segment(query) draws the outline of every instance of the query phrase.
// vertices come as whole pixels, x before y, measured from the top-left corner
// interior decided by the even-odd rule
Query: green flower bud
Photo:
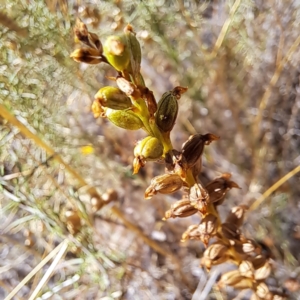
[[[110,108],[116,110],[123,110],[131,107],[132,105],[130,98],[125,95],[120,89],[114,87],[108,86],[102,88],[96,93],[95,98],[101,105],[101,106]]]
[[[139,169],[145,165],[146,161],[156,160],[160,158],[162,156],[163,152],[163,145],[157,138],[149,136],[143,139],[144,140],[139,141],[134,149],[134,154],[135,158],[133,162],[133,167],[134,171],[133,174],[134,174],[138,173]]]
[[[124,31],[128,48],[129,48],[130,54],[130,63],[127,69],[130,74],[132,74],[135,84],[140,85],[144,85],[144,83],[140,75],[141,57],[142,57],[140,44],[136,37],[135,32],[134,34],[133,27],[129,24],[125,27]]]
[[[171,91],[163,94],[162,98],[160,99],[158,103],[158,107],[157,111],[155,115],[155,121],[157,125],[162,132],[170,132],[172,129],[175,123],[177,117],[178,111],[178,105],[177,98],[173,95]]]
[[[108,108],[107,107],[105,114],[106,116],[112,123],[121,128],[131,130],[137,130],[143,127],[143,124],[139,117],[134,113],[130,110],[115,110]]]
[[[127,45],[126,44],[126,40],[124,37],[114,36],[109,36],[105,42],[103,47],[104,53],[105,56],[108,61],[117,71],[121,71],[126,70],[128,66],[130,61],[130,52]]]
[[[161,157],[163,153],[163,147],[162,143],[155,137],[149,136],[138,142],[134,150],[134,153],[135,157],[139,156],[143,157],[148,160],[155,160]]]
[[[172,129],[175,123],[177,117],[178,111],[178,104],[177,100],[179,100],[182,94],[187,91],[187,88],[178,86],[171,91],[164,93],[158,103],[158,106],[157,111],[155,115],[155,122],[162,132],[170,132]]]

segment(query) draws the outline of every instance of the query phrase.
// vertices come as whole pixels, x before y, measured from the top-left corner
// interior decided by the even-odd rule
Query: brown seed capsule
[[[227,254],[228,248],[227,246],[218,242],[211,244],[205,251],[203,255],[205,257],[209,259],[214,262],[218,262],[220,263],[224,262],[222,260],[223,256],[227,258]],[[220,262],[218,261],[222,261],[223,262]],[[218,263],[213,263],[216,264]]]
[[[220,287],[224,287],[224,286],[228,285],[232,286],[238,282],[243,279],[243,277],[240,273],[239,270],[233,270],[228,272],[227,272],[222,275],[218,283],[218,284]]]
[[[253,289],[254,285],[255,287],[255,282],[251,279],[246,277],[242,277],[240,281],[239,281],[233,285],[232,284],[233,288],[238,289],[244,290],[245,289]]]
[[[99,51],[95,49],[91,48],[80,48],[78,49],[77,49],[70,54],[70,57],[77,62],[81,62],[89,64],[98,64],[104,61],[101,55],[99,55]]]
[[[175,192],[180,189],[183,185],[183,182],[179,175],[175,174],[166,174],[152,178],[150,186],[146,189],[145,193],[145,197],[146,199],[150,199],[153,195],[157,194],[158,192],[164,194],[170,194]]]
[[[185,159],[187,163],[187,168],[190,168],[194,166],[198,161],[203,153],[204,147],[205,145],[209,145],[212,141],[217,140],[220,138],[212,134],[207,134],[203,135],[199,134],[195,134],[195,135],[190,136],[188,140],[182,145],[182,154]]]
[[[224,173],[219,177],[215,179],[211,182],[205,187],[209,194],[211,203],[214,203],[214,207],[215,206],[222,204],[224,200],[226,194],[229,189],[234,188],[239,188],[239,187],[235,182],[228,180],[231,178],[231,174],[227,173]]]
[[[249,278],[253,279],[254,277],[254,269],[253,265],[250,261],[246,260],[244,260],[240,263],[239,268],[239,270],[241,274],[242,275]]]
[[[198,226],[200,225],[190,225],[187,230],[182,234],[181,242],[184,242],[190,239],[191,240],[197,239],[198,241],[200,238],[200,233],[198,229]]]
[[[226,223],[230,223],[234,224],[238,227],[239,227],[243,224],[244,218],[245,213],[248,208],[248,207],[244,205],[240,205],[240,206],[233,207],[228,215],[226,219]]]
[[[166,220],[170,218],[174,218],[178,217],[181,218],[190,216],[198,212],[197,211],[190,203],[190,200],[188,199],[183,199],[174,203],[171,207],[171,209],[166,212],[164,217],[163,220]]]
[[[209,272],[212,266],[221,264],[226,262],[230,260],[230,258],[228,254],[226,252],[224,255],[220,256],[217,258],[213,260],[207,257],[202,257],[201,262],[201,266],[206,268]]]
[[[230,271],[222,275],[220,280],[217,284],[221,287],[223,287],[227,285],[234,287],[236,289],[246,289],[253,288],[254,284],[253,280],[249,278],[245,277],[240,274],[239,270],[232,270],[234,271]]]
[[[102,53],[102,46],[101,42],[98,37],[95,33],[88,32],[88,30],[85,24],[79,19],[77,19],[76,22],[74,29],[75,39],[88,46],[97,50],[98,50],[100,56]]]
[[[268,299],[270,299],[270,297],[268,296],[270,292],[268,287],[267,286],[264,282],[261,282],[261,283],[257,285],[256,290],[256,295],[261,298]]]
[[[202,167],[202,158],[201,156],[193,166],[192,169],[192,173],[194,178],[197,179],[197,178],[201,171]],[[186,164],[188,163],[186,163],[184,168],[187,169]]]
[[[204,244],[206,246],[208,245],[209,239],[213,237],[217,232],[218,228],[218,221],[217,217],[212,214],[208,214],[202,219],[198,229],[200,233],[200,239]]]
[[[190,188],[189,198],[191,202],[191,206],[192,205],[203,214],[207,213],[206,212],[206,207],[208,203],[209,199],[209,196],[207,192],[200,183],[196,183]]]
[[[257,269],[256,269],[254,274],[255,278],[257,281],[266,279],[267,278],[268,278],[272,270],[270,263],[267,261],[263,266]]]
[[[76,22],[74,29],[74,32],[75,36],[79,41],[88,45],[88,30],[86,25],[78,18],[77,17]]]
[[[221,226],[222,233],[225,238],[232,240],[239,240],[240,236],[240,231],[236,225],[231,223],[223,223]]]
[[[178,163],[181,157],[181,152],[178,151],[174,149],[173,149],[166,153],[165,158],[165,162],[166,170],[170,172],[174,172],[179,173],[175,171],[182,167],[178,165]]]
[[[247,240],[242,242],[238,241],[235,241],[234,248],[239,254],[241,254],[250,255],[255,254],[256,246],[257,246],[255,242],[251,240]],[[252,259],[251,262],[253,263]]]
[[[256,270],[260,268],[267,262],[267,258],[261,255],[258,255],[252,258],[250,258],[251,261],[253,265],[255,270]]]

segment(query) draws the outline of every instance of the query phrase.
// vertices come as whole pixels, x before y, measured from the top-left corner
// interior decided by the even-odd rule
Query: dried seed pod
[[[101,55],[103,52],[103,47],[101,42],[97,34],[90,32],[89,31],[88,37],[89,43],[91,46],[92,47],[98,50]]]
[[[251,240],[247,240],[242,242],[239,241],[235,241],[234,246],[233,246],[236,251],[240,254],[252,255],[255,254],[256,248],[257,246],[255,242]],[[251,262],[253,263],[252,259]]]
[[[77,49],[70,54],[70,57],[77,62],[81,62],[89,64],[98,64],[104,61],[101,55],[99,55],[99,51],[95,49],[91,48],[80,48],[78,49]]]
[[[164,149],[162,144],[157,138],[150,136],[149,136],[138,142],[134,149],[134,155],[135,157],[133,163],[133,170],[134,170],[133,174],[134,174],[138,173],[139,169],[145,165],[146,161],[156,160],[160,158],[161,157],[163,153],[163,149]]]
[[[170,218],[174,218],[179,217],[179,218],[186,217],[190,216],[198,212],[197,211],[190,203],[190,200],[188,199],[183,199],[174,203],[171,207],[171,209],[166,212],[164,217],[163,220],[166,220]]]
[[[202,257],[201,262],[201,266],[206,268],[209,272],[212,266],[221,264],[226,262],[230,260],[230,258],[228,254],[226,252],[224,255],[220,256],[213,260],[207,257]]]
[[[198,229],[200,233],[200,239],[204,244],[206,246],[208,245],[209,239],[216,235],[218,228],[219,225],[217,217],[212,214],[208,214],[202,219]]]
[[[132,104],[130,98],[125,95],[120,89],[114,87],[108,86],[102,88],[97,92],[95,96],[95,100],[99,102],[101,106],[110,108],[116,110],[123,110],[132,107]]]
[[[188,140],[182,145],[182,154],[185,159],[187,163],[187,168],[191,168],[192,167],[198,162],[201,157],[203,153],[204,147],[205,145],[209,145],[212,141],[220,139],[219,138],[219,137],[215,135],[211,134],[207,134],[203,135],[199,134],[195,134],[195,135],[190,136]]]
[[[131,130],[137,130],[143,127],[143,124],[141,120],[135,113],[130,110],[115,110],[108,108],[104,111],[106,116],[112,123],[121,128]]]
[[[126,38],[123,36],[109,36],[106,40],[103,47],[104,54],[107,60],[116,70],[121,72],[122,71],[126,70],[129,64],[130,60],[130,52],[127,45],[126,44]]]
[[[252,263],[250,263],[252,262],[248,260],[244,260],[240,263],[239,268],[239,270],[241,274],[242,275],[246,277],[251,278],[253,279],[254,277],[254,268]]]
[[[145,197],[146,199],[150,199],[153,195],[157,194],[158,192],[162,194],[170,194],[175,192],[180,189],[183,185],[183,182],[179,175],[175,174],[165,174],[163,175],[157,176],[152,179],[151,182],[150,186],[146,189],[145,193]]]
[[[240,270],[234,270],[223,274],[221,277],[219,283],[218,281],[218,286],[223,287],[227,285],[234,287],[236,289],[249,289],[253,288],[254,284],[253,280],[244,276],[243,277],[239,271]]]
[[[81,220],[77,212],[78,211],[73,210],[69,210],[65,212],[66,223],[68,231],[73,235],[74,235],[80,231],[82,225],[81,224]]]
[[[181,152],[178,151],[174,149],[173,149],[166,153],[165,158],[165,162],[166,170],[170,172],[174,172],[173,171],[177,173],[176,170],[177,169],[182,167],[178,165],[178,162],[181,157]]]
[[[224,223],[221,226],[222,235],[226,238],[230,240],[239,240],[240,236],[240,231],[236,225],[231,223],[226,223],[228,222]]]
[[[255,282],[251,279],[246,277],[242,277],[240,281],[239,281],[233,285],[231,286],[236,289],[242,289],[240,290],[247,289],[253,289],[254,285],[255,287]]]
[[[239,187],[235,182],[228,180],[231,178],[231,174],[227,173],[224,173],[219,177],[215,179],[207,185],[205,187],[209,194],[210,200],[210,202],[214,204],[214,206],[217,206],[223,203],[226,193],[226,192],[232,188],[239,188]]]
[[[222,275],[218,283],[219,286],[222,287],[227,286],[225,285],[233,286],[244,278],[239,271],[240,270],[233,270],[228,272],[227,272],[223,274]]]
[[[255,275],[255,280],[260,281],[258,280],[263,280],[269,277],[270,274],[272,270],[270,263],[267,260],[266,263],[261,267],[255,270],[254,277]]]
[[[255,257],[251,258],[250,258],[255,270],[256,270],[264,266],[267,261],[267,258],[261,255],[256,255]]]
[[[78,18],[77,17],[76,22],[74,29],[74,34],[77,39],[81,42],[86,44],[87,46],[88,44],[88,30],[86,25]]]
[[[227,250],[228,252],[228,247],[225,245],[219,242],[217,242],[212,244],[205,250],[205,251],[203,255],[206,259],[207,258],[211,260],[213,265],[219,264],[224,262],[224,261],[228,259]]]
[[[85,24],[79,19],[77,19],[76,22],[76,24],[74,28],[74,33],[77,40],[94,49],[98,50],[99,55],[103,54],[102,53],[102,44],[98,37],[95,33],[88,32],[88,30]]]
[[[192,205],[203,214],[207,213],[206,212],[206,207],[208,203],[209,199],[209,196],[207,192],[202,186],[200,183],[196,183],[190,188],[189,198],[191,202],[191,206]]]
[[[194,178],[197,179],[197,178],[200,173],[202,169],[202,158],[201,156],[193,166],[192,169],[192,173]],[[188,164],[186,163],[182,165],[185,167],[183,168],[187,169],[186,165]]]
[[[261,283],[257,285],[256,290],[255,292],[258,297],[265,299],[271,300],[272,298],[269,297],[271,296],[270,293],[269,288],[267,286],[264,282],[261,282]]]
[[[187,230],[182,234],[181,242],[184,242],[190,239],[191,240],[197,239],[198,241],[200,238],[200,233],[198,229],[198,226],[200,225],[190,225]]]
[[[248,208],[248,207],[244,205],[240,205],[240,206],[233,207],[228,215],[226,219],[226,223],[232,223],[239,227],[243,224],[244,218],[245,213]]]

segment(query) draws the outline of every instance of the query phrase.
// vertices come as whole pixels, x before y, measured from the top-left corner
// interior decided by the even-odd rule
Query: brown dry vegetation
[[[179,195],[157,196],[144,201],[144,192],[153,176],[163,173],[163,165],[149,162],[138,176],[132,176],[133,149],[135,142],[145,135],[139,131],[125,131],[102,119],[94,120],[90,108],[94,95],[99,88],[108,84],[105,75],[115,75],[113,70],[101,65],[91,66],[77,64],[68,57],[74,47],[72,27],[78,15],[104,40],[109,34],[120,31],[129,22],[133,25],[141,42],[143,55],[142,70],[147,86],[153,90],[157,100],[165,92],[177,85],[188,86],[190,90],[180,99],[180,111],[172,136],[174,147],[178,149],[190,134],[212,132],[222,138],[206,149],[202,177],[206,183],[223,172],[229,172],[242,189],[229,192],[221,211],[222,215],[239,203],[251,205],[243,230],[249,236],[267,245],[272,251],[274,272],[268,282],[271,287],[287,288],[290,299],[299,299],[299,269],[300,230],[299,211],[300,117],[299,36],[300,2],[296,1],[154,1],[150,4],[138,1],[63,1],[18,1],[10,0],[0,4],[0,116],[0,203],[0,299],[16,292],[16,299],[249,299],[249,292],[239,293],[229,288],[221,291],[215,285],[217,275],[229,269],[229,265],[215,267],[210,274],[198,267],[204,248],[198,241],[180,243],[181,236],[188,225],[200,222],[197,215],[185,219],[162,221],[164,213]],[[118,200],[109,204],[96,214],[92,213],[89,190],[90,186],[101,194],[112,188],[118,192]],[[76,208],[81,219],[73,220],[78,227],[70,226],[70,210]],[[282,184],[277,184],[267,198],[259,197],[283,177]],[[296,168],[289,180],[283,176]]]

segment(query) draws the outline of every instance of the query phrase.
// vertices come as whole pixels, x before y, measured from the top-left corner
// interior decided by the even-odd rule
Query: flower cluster
[[[131,25],[127,25],[121,35],[108,37],[103,45],[96,34],[89,32],[85,24],[78,20],[74,32],[76,40],[81,44],[80,48],[74,51],[70,56],[76,61],[90,64],[107,63],[116,70],[116,77],[109,77],[116,85],[103,87],[96,93],[92,108],[95,117],[101,117],[106,118],[118,127],[130,130],[144,130],[147,136],[136,144],[134,150],[133,171],[134,175],[149,161],[159,161],[165,163],[165,174],[154,177],[145,192],[145,198],[149,199],[158,193],[165,194],[170,194],[179,190],[183,191],[182,199],[174,203],[165,213],[164,220],[171,218],[184,218],[198,213],[201,218],[201,223],[191,226],[182,234],[182,241],[193,240],[200,240],[207,247],[202,258],[202,264],[208,271],[212,266],[227,262],[232,262],[237,265],[238,269],[223,274],[218,284],[222,287],[228,285],[238,289],[253,289],[252,299],[284,299],[284,295],[275,292],[271,292],[265,283],[265,279],[271,274],[271,267],[269,258],[255,241],[247,238],[240,232],[246,210],[246,206],[238,206],[233,208],[223,223],[218,212],[218,207],[224,202],[226,194],[231,188],[240,188],[231,178],[231,174],[225,173],[204,186],[198,178],[201,172],[203,148],[220,137],[210,133],[192,135],[182,146],[180,150],[175,150],[172,145],[170,134],[175,124],[178,113],[178,101],[188,88],[178,86],[164,94],[157,103],[153,94],[146,86],[141,72],[141,48]]]

